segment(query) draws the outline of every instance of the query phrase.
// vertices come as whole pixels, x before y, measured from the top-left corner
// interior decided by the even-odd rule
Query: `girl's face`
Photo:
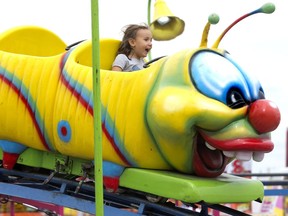
[[[151,50],[152,46],[152,34],[150,30],[146,29],[139,29],[137,33],[135,39],[130,39],[130,41],[129,42],[132,48],[132,50],[129,56],[130,57],[138,58],[138,59],[146,57],[149,51]]]

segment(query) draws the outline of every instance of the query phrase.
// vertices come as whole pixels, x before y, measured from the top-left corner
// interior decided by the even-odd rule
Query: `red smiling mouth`
[[[205,140],[199,135],[195,138],[196,140],[196,148],[194,151],[194,160],[193,162],[194,170],[197,176],[208,177],[216,177],[220,175],[224,172],[225,168],[229,161],[229,159],[223,155],[221,151],[216,149],[217,150],[212,150],[205,146]]]
[[[193,164],[196,175],[204,177],[216,177],[222,174],[225,169],[227,164],[236,157],[240,160],[250,160],[253,155],[253,160],[260,161],[263,159],[265,153],[272,151],[274,146],[270,139],[252,138],[247,138],[221,141],[213,139],[210,137],[206,136],[203,138],[199,133],[196,138],[196,148],[194,151],[194,159]],[[206,143],[209,143],[209,147],[213,146],[213,149],[207,147]],[[247,155],[248,153],[248,159]]]

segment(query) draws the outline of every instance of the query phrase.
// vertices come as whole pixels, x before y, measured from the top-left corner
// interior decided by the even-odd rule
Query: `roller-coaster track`
[[[94,182],[88,182],[84,183],[73,180],[72,177],[66,176],[56,176],[50,175],[44,172],[26,172],[14,170],[9,170],[0,168],[0,192],[2,200],[13,200],[13,198],[24,198],[28,200],[33,200],[39,202],[48,203],[60,206],[63,206],[91,214],[95,214],[95,199]],[[203,202],[197,203],[197,209],[194,204],[186,204],[191,207],[188,209],[177,207],[173,202],[166,202],[166,199],[162,198],[159,202],[151,202],[152,195],[148,195],[145,193],[125,188],[120,188],[121,192],[115,193],[104,191],[104,211],[105,215],[141,215],[158,216],[162,215],[173,216],[191,216],[193,215],[208,216],[208,210],[209,208],[224,212],[230,215],[241,215],[245,216],[246,214],[224,206],[216,204],[210,205]],[[50,212],[45,209],[44,212],[51,215],[56,214],[51,211]]]

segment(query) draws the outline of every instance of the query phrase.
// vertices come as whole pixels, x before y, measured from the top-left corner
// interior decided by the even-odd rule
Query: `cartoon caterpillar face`
[[[194,173],[200,176],[212,177],[220,175],[224,170],[228,162],[235,157],[240,160],[250,160],[261,161],[266,153],[272,151],[273,145],[269,133],[277,128],[280,120],[280,114],[278,109],[271,101],[265,100],[263,90],[259,82],[253,79],[225,52],[217,52],[207,49],[201,49],[189,55],[183,52],[182,58],[177,57],[177,63],[169,59],[164,64],[162,68],[163,74],[159,76],[159,82],[147,109],[148,123],[157,142],[170,165],[176,169],[185,172]],[[179,71],[184,73],[179,77]],[[177,153],[183,155],[177,158]],[[177,85],[168,85],[172,82]]]

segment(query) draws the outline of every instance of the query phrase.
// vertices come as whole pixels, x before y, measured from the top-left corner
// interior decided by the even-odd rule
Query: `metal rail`
[[[37,173],[25,172],[0,168],[0,192],[2,199],[12,200],[16,201],[20,198],[35,201],[39,203],[39,207],[42,211],[47,212],[47,209],[43,211],[43,203],[46,203],[58,206],[63,206],[91,214],[95,214],[95,188],[93,182],[80,184],[81,183],[72,179],[71,176],[52,176],[47,173],[41,174]],[[177,207],[173,202],[158,202],[154,203],[148,200],[145,193],[125,188],[123,188],[117,193],[111,193],[104,191],[104,203],[103,203],[105,215],[134,216],[132,215],[169,216],[209,216],[208,211],[210,209],[216,210],[230,215],[249,216],[249,215],[219,204],[210,205],[202,202],[195,204],[184,203],[191,207],[188,209]],[[50,215],[56,214],[51,207]],[[195,210],[192,208],[198,206]]]

